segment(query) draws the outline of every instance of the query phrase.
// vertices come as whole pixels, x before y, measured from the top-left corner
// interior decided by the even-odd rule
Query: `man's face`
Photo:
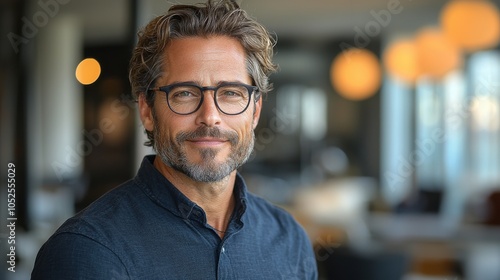
[[[153,130],[156,152],[164,163],[185,174],[196,181],[207,182],[213,182],[220,181],[243,164],[248,158],[253,150],[254,138],[253,130],[257,124],[260,113],[261,101],[255,102],[254,95],[247,110],[239,115],[226,115],[218,110],[214,102],[213,91],[204,91],[204,100],[200,108],[191,115],[178,115],[169,109],[164,92],[156,92],[154,110],[144,115],[141,108],[141,116],[146,129]],[[208,38],[192,37],[172,41],[165,51],[166,61],[164,66],[165,72],[157,81],[157,86],[163,86],[181,82],[191,82],[201,86],[216,86],[223,82],[235,82],[247,84],[253,83],[246,69],[246,54],[240,43],[234,39],[226,37],[212,37]]]

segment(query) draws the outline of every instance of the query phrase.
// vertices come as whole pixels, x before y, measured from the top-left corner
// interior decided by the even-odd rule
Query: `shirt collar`
[[[153,162],[156,155],[149,155],[144,157],[137,175],[134,180],[152,201],[171,212],[175,215],[185,219],[189,219],[196,220],[202,223],[206,223],[206,216],[202,208],[192,201],[182,193],[167,179],[154,167]],[[247,189],[246,185],[240,174],[237,174],[235,182],[234,191],[236,205],[232,216],[240,220],[246,209]]]

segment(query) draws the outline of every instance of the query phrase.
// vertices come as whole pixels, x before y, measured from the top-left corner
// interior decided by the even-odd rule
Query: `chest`
[[[171,222],[153,227],[149,227],[147,231],[131,231],[123,242],[118,251],[134,279],[292,279],[299,279],[301,265],[297,263],[300,257],[293,246],[286,242],[276,233],[266,236],[244,228],[236,232],[230,233],[222,240],[211,229],[184,221],[180,223]]]

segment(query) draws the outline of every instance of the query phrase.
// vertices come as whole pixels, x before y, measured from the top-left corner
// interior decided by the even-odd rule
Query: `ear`
[[[253,118],[253,128],[254,130],[257,126],[260,118],[260,115],[262,107],[262,95],[255,103],[255,108]]]
[[[138,99],[138,103],[140,118],[144,127],[147,131],[153,131],[154,126],[154,122],[152,108],[147,104],[146,99],[146,95],[142,93],[141,92]]]

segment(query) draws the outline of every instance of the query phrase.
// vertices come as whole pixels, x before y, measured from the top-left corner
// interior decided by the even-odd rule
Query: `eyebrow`
[[[185,81],[176,80],[168,84],[175,84],[179,83],[192,84],[202,87],[203,87],[202,83],[201,83],[198,81],[191,80]],[[214,85],[217,86],[218,86],[222,84],[233,83],[235,83],[248,84],[244,82],[239,80],[221,80],[223,81],[219,81]],[[207,85],[210,86],[212,85]]]

